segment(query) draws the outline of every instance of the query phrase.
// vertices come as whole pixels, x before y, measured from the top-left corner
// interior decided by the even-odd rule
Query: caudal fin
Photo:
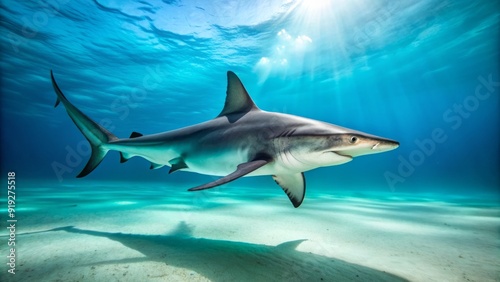
[[[84,177],[94,170],[101,162],[109,150],[104,145],[111,141],[118,140],[117,137],[91,119],[69,102],[56,83],[52,70],[50,70],[52,84],[57,95],[55,106],[56,107],[62,102],[68,114],[78,128],[90,143],[92,152],[89,160],[83,170],[79,173],[77,177]]]

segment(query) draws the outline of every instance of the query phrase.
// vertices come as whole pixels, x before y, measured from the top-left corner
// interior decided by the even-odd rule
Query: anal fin
[[[303,173],[296,173],[294,174],[273,175],[273,178],[275,181],[283,190],[287,195],[295,208],[299,207],[303,201],[305,196],[306,186],[305,178]]]
[[[239,178],[254,171],[270,162],[266,160],[259,159],[238,165],[236,171],[224,177],[218,179],[209,183],[188,189],[188,191],[197,191],[211,188],[230,182]]]

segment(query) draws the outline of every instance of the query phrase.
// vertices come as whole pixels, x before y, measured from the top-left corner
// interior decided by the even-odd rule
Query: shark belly
[[[149,146],[143,146],[140,144],[136,144],[132,143],[128,144],[114,143],[106,144],[106,148],[110,150],[115,150],[126,156],[128,159],[135,156],[141,157],[155,164],[161,165],[170,166],[169,160],[174,159],[178,154],[176,148],[168,146],[163,145]]]
[[[248,154],[248,150],[241,148],[234,148],[230,149],[226,148],[222,148],[218,150],[204,150],[202,149],[196,150],[194,154],[185,156],[184,161],[186,163],[187,167],[185,171],[195,172],[201,174],[219,176],[224,176],[234,171],[238,165],[249,161]]]

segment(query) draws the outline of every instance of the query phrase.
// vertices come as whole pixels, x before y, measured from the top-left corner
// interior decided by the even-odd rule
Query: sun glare
[[[363,0],[302,0],[297,3],[296,9],[296,13],[297,17],[301,20],[307,23],[312,24],[327,21],[336,21],[343,17],[349,17],[353,15],[359,7],[366,7],[367,3]]]
[[[323,10],[328,7],[335,2],[343,2],[345,1],[325,0],[302,0],[300,3],[303,9],[309,11],[307,12],[315,13],[319,13]]]
[[[292,20],[276,31],[274,44],[269,46],[269,48],[255,64],[255,71],[259,74],[260,82],[266,81],[268,77],[277,75],[282,76],[302,75],[308,73],[312,75],[315,73],[314,68],[327,66],[333,77],[337,77],[349,68],[345,63],[349,58],[349,53],[352,48],[349,44],[348,38],[352,35],[352,28],[349,28],[355,20],[360,7],[366,7],[365,0],[297,0],[290,9],[289,14]]]

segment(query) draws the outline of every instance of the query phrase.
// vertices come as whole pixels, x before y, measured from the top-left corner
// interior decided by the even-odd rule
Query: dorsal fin
[[[228,83],[225,104],[223,110],[218,116],[219,117],[235,113],[245,113],[254,110],[258,110],[260,109],[256,106],[238,77],[233,71],[227,71]]]

